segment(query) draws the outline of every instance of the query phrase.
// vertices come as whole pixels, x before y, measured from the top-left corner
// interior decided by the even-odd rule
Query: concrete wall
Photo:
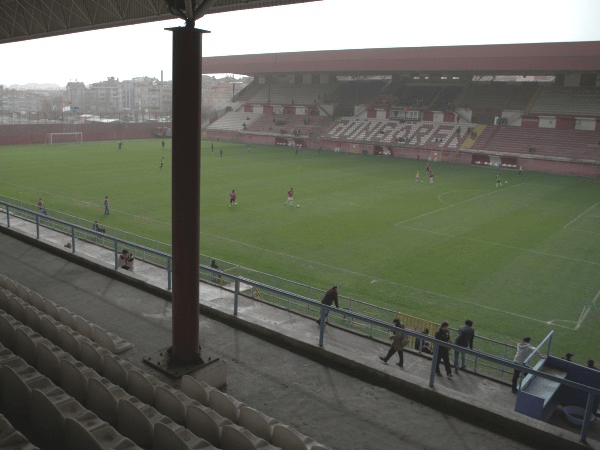
[[[83,141],[123,140],[130,139],[146,139],[153,138],[153,134],[158,124],[154,123],[83,123],[75,126],[75,131],[83,133]],[[66,124],[38,124],[6,125],[0,126],[0,145],[14,145],[45,144],[48,133],[60,133],[68,131]],[[171,127],[170,124],[160,124]]]

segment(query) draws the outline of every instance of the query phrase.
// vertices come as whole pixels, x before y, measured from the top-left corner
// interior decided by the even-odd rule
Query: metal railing
[[[252,279],[229,273],[233,271],[215,269],[201,263],[199,268],[201,277],[229,289],[234,292],[233,314],[238,316],[239,296],[249,291],[254,299],[257,292],[264,293],[261,297],[270,297],[289,310],[320,317],[319,346],[323,347],[326,322],[361,330],[368,330],[368,336],[373,337],[379,333],[384,333],[386,337],[390,332],[399,330],[387,320],[369,316],[349,309],[325,305],[310,297],[311,294],[320,297],[323,291],[308,287],[307,296],[292,292]],[[89,241],[91,238],[111,241],[114,255],[115,270],[118,266],[119,245],[126,245],[143,259],[150,254],[157,261],[162,260],[167,268],[168,278],[168,289],[171,289],[171,255],[130,242],[107,236],[101,233],[36,212],[0,201],[0,212],[4,208],[7,228],[10,228],[10,219],[11,215],[35,222],[36,230],[36,238],[40,238],[40,226],[48,227],[71,236],[72,252],[76,252],[76,238]],[[432,343],[433,347],[433,356],[431,363],[429,385],[433,388],[435,382],[436,368],[440,347],[462,352],[473,357],[475,362],[482,360],[494,365],[515,370],[553,381],[584,392],[588,395],[584,418],[593,416],[592,409],[596,396],[600,396],[600,390],[568,380],[550,375],[492,354],[448,343],[409,329],[402,329],[402,333],[412,338]],[[585,443],[589,427],[589,420],[583,420],[580,441]],[[538,347],[548,342],[548,354],[550,354],[552,331]],[[346,297],[347,306],[355,307],[356,301]],[[284,280],[294,286],[304,285]],[[390,311],[383,308],[377,308],[386,312],[389,318]]]
[[[11,214],[36,224],[36,238],[40,239],[40,226],[54,230],[71,236],[72,252],[75,252],[76,238],[91,243],[112,251],[116,262],[118,257],[117,250],[125,248],[131,251],[136,259],[144,261],[167,270],[167,289],[171,290],[171,245],[102,225],[105,233],[94,232],[92,221],[52,210],[48,210],[48,216],[39,213],[35,205],[6,197],[0,196],[0,208],[5,207],[7,224]],[[248,268],[209,256],[200,254],[200,279],[205,282],[216,284],[227,290],[233,290],[233,286],[223,282],[224,278],[216,276],[210,271],[210,264],[215,259],[222,275],[231,275],[267,285],[277,289],[268,291],[258,287],[242,289],[244,295],[281,307],[294,312],[316,317],[318,311],[309,304],[299,302],[285,293],[295,294],[318,301],[323,297],[325,290]],[[350,311],[388,323],[398,312],[350,297],[339,295],[339,303],[346,311]],[[375,324],[354,320],[352,316],[332,314],[330,321],[338,326],[358,332],[375,339],[387,342],[388,330]],[[515,352],[515,345],[477,335],[477,348],[487,353],[506,359]],[[467,361],[472,364],[474,371],[495,376],[502,379],[512,375],[512,369],[503,364],[492,364],[488,361],[467,355]],[[407,327],[415,325],[402,316]],[[436,330],[430,328],[431,335],[435,334]]]
[[[234,292],[233,313],[237,317],[239,297],[245,290],[268,292],[279,298],[287,298],[289,302],[293,301],[299,305],[305,304],[302,309],[309,311],[318,311],[320,320],[319,335],[319,346],[324,347],[324,333],[327,319],[337,316],[337,320],[344,320],[354,323],[362,323],[365,328],[384,330],[387,334],[398,331],[397,327],[379,319],[367,316],[348,310],[322,304],[313,299],[279,289],[269,285],[246,278],[232,275],[216,269],[201,265],[201,269],[209,276],[220,280],[229,279]],[[407,335],[414,339],[421,339],[427,342],[431,342],[434,348],[430,371],[429,386],[433,387],[435,383],[437,361],[440,348],[444,347],[450,350],[464,352],[478,360],[483,360],[498,365],[505,366],[512,370],[519,370],[522,374],[526,373],[559,383],[586,393],[588,397],[584,418],[592,417],[592,411],[596,396],[600,396],[600,390],[592,387],[544,373],[528,366],[519,364],[481,351],[475,350],[442,341],[436,339],[408,329],[402,329],[402,333]],[[589,427],[589,420],[584,420],[580,435],[580,442],[585,443]],[[548,341],[548,355],[550,355],[552,330],[540,344],[539,348]]]
[[[108,235],[80,225],[71,223],[40,212],[35,212],[31,210],[0,201],[0,208],[5,214],[7,228],[10,228],[10,215],[34,223],[36,239],[40,239],[40,229],[47,228],[65,234],[71,238],[70,249],[72,253],[76,252],[78,241],[87,242],[111,250],[114,257],[114,268],[118,270],[118,260],[120,252],[126,248],[137,259],[165,268],[167,272],[167,289],[171,290],[171,274],[172,258],[170,254],[153,249],[140,244]]]

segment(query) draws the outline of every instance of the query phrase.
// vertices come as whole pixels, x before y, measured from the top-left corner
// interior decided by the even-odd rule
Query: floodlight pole
[[[183,365],[203,362],[200,355],[199,334],[199,284],[200,186],[201,120],[202,40],[203,31],[193,27],[193,22],[189,21],[186,27],[172,28],[173,36],[173,82],[172,171],[172,247],[173,269],[172,328],[172,346],[170,350],[170,363]]]

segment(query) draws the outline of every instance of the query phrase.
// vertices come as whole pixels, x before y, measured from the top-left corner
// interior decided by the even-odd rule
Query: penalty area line
[[[580,315],[580,317],[575,327],[575,330],[578,330],[587,316],[591,310],[596,308],[596,301],[600,296],[600,290],[596,295],[593,300],[588,300],[582,311]]]
[[[416,216],[394,224],[393,226],[399,226],[407,222],[423,217],[440,212],[446,209],[461,205],[461,204],[473,201],[487,196],[501,192],[506,190],[515,188],[524,184],[525,183],[518,183],[520,184],[513,185],[508,188],[506,188],[499,190],[494,190],[482,195],[478,196],[450,205]]]
[[[563,229],[567,229],[569,226],[570,225],[575,222],[589,211],[599,204],[600,203],[596,203],[576,217],[570,222],[563,226]]]

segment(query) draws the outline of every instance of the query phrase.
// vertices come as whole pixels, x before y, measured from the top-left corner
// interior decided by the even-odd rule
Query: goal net
[[[46,144],[50,145],[60,143],[72,143],[81,144],[83,141],[83,137],[82,132],[64,132],[62,133],[48,133],[46,136]]]

